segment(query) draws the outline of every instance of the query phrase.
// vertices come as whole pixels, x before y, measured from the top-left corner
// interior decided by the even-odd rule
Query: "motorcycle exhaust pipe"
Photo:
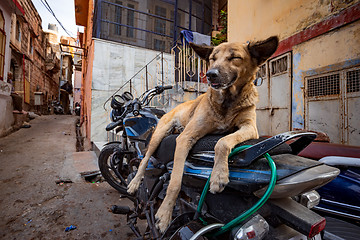
[[[122,206],[114,205],[110,207],[110,211],[114,214],[119,214],[126,215],[132,212],[130,208],[127,206]]]

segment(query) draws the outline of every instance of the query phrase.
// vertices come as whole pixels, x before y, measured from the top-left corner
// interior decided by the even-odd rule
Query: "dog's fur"
[[[228,156],[232,148],[237,144],[246,140],[258,138],[256,123],[255,103],[258,97],[257,91],[253,83],[258,66],[264,62],[275,52],[278,42],[278,37],[271,37],[264,41],[246,44],[232,43],[224,43],[216,47],[202,46],[191,44],[191,46],[199,56],[209,62],[209,69],[207,73],[209,88],[206,93],[191,101],[179,105],[161,118],[153,135],[146,154],[140,164],[137,174],[128,186],[128,192],[132,194],[138,189],[142,179],[150,157],[155,151],[163,138],[170,134],[174,128],[184,128],[183,132],[177,137],[173,171],[165,198],[156,214],[157,221],[156,225],[161,232],[165,231],[171,220],[173,208],[180,190],[185,160],[192,146],[201,138],[210,133],[221,133],[234,132],[218,140],[215,149],[215,159],[210,181],[210,189],[211,193],[221,192],[229,181]]]

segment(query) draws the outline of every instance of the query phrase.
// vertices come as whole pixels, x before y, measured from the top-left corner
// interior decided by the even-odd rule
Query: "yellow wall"
[[[286,38],[296,33],[313,24],[321,21],[328,16],[338,13],[341,9],[360,1],[358,0],[351,1],[333,0],[320,0],[316,1],[312,0],[228,0],[228,38],[230,42],[238,41],[243,42],[250,40],[261,40],[273,35],[278,35],[281,40]]]

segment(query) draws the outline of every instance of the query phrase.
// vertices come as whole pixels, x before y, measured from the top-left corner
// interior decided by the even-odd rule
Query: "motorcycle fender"
[[[296,202],[290,198],[285,198],[283,199],[273,199],[268,201],[274,213],[283,220],[285,224],[291,227],[297,231],[307,236],[308,236],[311,231],[313,225],[323,222],[325,223],[325,219],[321,216],[300,204]]]
[[[113,142],[109,142],[103,145],[105,146],[116,143],[118,144],[122,144],[121,143],[120,141],[111,141]]]

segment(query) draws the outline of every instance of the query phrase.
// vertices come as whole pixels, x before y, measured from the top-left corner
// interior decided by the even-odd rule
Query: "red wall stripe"
[[[273,58],[280,55],[291,50],[293,46],[297,45],[335,29],[347,24],[351,23],[360,19],[360,3],[358,3],[342,11],[336,15],[332,16],[325,20],[316,24],[279,42],[278,50],[274,53]]]

